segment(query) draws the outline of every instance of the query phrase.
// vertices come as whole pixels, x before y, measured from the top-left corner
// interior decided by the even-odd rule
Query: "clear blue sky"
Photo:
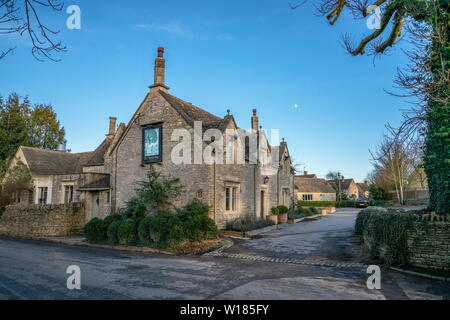
[[[118,116],[118,121],[127,123],[148,91],[148,87],[153,81],[153,67],[157,46],[166,47],[166,84],[171,87],[170,93],[222,117],[229,107],[241,128],[250,128],[251,109],[257,107],[261,125],[266,129],[278,128],[282,137],[286,138],[292,157],[309,171],[322,177],[330,170],[341,170],[344,176],[361,181],[371,169],[369,148],[374,148],[380,140],[386,121],[398,124],[401,117],[399,109],[407,106],[406,102],[393,97],[382,91],[391,89],[397,65],[402,67],[407,61],[400,48],[373,64],[371,57],[350,57],[339,43],[341,33],[350,32],[358,39],[372,30],[367,29],[365,20],[355,20],[347,13],[342,15],[336,26],[329,26],[323,17],[316,17],[312,0],[297,10],[291,10],[287,1],[271,0],[237,1],[186,0],[181,1],[108,1],[68,0],[65,5],[80,5],[82,16],[81,30],[67,30],[66,25],[67,13],[44,13],[42,17],[51,27],[62,30],[58,36],[68,48],[68,52],[61,54],[62,62],[38,62],[30,55],[31,47],[27,38],[2,36],[1,49],[14,42],[18,47],[14,53],[0,62],[0,95],[5,96],[12,92],[29,96],[34,103],[51,103],[67,133],[68,147],[74,152],[93,150],[103,140],[108,128],[108,116]]]

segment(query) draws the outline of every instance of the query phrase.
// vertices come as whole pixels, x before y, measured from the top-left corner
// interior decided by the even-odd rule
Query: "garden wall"
[[[428,224],[417,222],[413,230],[408,231],[407,241],[408,255],[408,263],[413,266],[420,267],[438,269],[450,270],[450,222],[440,222],[426,223]]]
[[[81,232],[85,224],[85,212],[83,203],[72,203],[74,204],[52,205],[16,205],[8,206],[0,219],[0,235],[13,237],[28,238],[58,236],[67,236],[77,234]]]

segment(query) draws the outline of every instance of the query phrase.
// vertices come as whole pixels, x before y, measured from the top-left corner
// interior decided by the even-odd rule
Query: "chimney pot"
[[[150,86],[151,91],[155,91],[160,90],[167,92],[168,88],[165,84],[165,60],[163,57],[164,49],[163,47],[159,47],[157,51],[158,53],[156,59],[155,57],[154,79],[154,84]]]
[[[159,58],[163,58],[164,48],[163,47],[159,47],[158,50],[158,56]]]
[[[254,109],[253,110],[253,116],[251,118],[251,127],[253,132],[257,132],[258,130],[259,120],[257,114],[256,116],[256,111],[258,110]]]
[[[109,127],[109,131],[108,135],[112,136],[113,135],[115,134],[116,126],[116,122],[117,118],[115,117],[111,117],[109,118],[110,122]]]

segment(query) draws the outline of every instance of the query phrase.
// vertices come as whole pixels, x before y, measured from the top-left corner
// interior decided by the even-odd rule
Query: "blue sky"
[[[165,47],[166,69],[166,84],[171,88],[170,93],[220,116],[224,116],[228,107],[241,128],[249,128],[252,109],[257,108],[261,126],[266,129],[280,129],[280,135],[286,139],[293,158],[310,172],[322,177],[330,170],[339,170],[346,176],[362,181],[371,169],[369,148],[373,149],[380,140],[386,121],[397,125],[402,117],[399,109],[407,106],[406,102],[385,93],[383,89],[391,90],[396,69],[408,62],[399,47],[373,65],[372,57],[350,57],[339,43],[341,33],[350,32],[358,39],[370,32],[364,20],[356,20],[348,13],[343,14],[335,26],[328,25],[324,17],[317,17],[312,0],[296,10],[291,10],[288,1],[273,0],[237,1],[186,0],[182,1],[108,1],[68,0],[65,5],[77,4],[81,9],[81,30],[67,30],[66,23],[69,14],[44,12],[42,17],[51,27],[61,30],[58,36],[69,50],[60,55],[61,62],[38,62],[30,55],[31,45],[25,37],[2,36],[1,49],[13,43],[18,46],[14,53],[0,62],[0,95],[5,96],[12,92],[29,96],[34,103],[51,103],[67,133],[68,147],[74,152],[93,150],[103,139],[108,129],[108,116],[118,116],[118,121],[127,123],[148,91],[148,87],[153,81],[153,65],[158,45]]]

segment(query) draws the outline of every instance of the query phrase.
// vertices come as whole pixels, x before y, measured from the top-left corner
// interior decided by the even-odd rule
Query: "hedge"
[[[262,228],[274,225],[274,222],[270,220],[266,219],[256,219],[249,217],[246,217],[242,218],[238,218],[227,222],[226,225],[225,230],[230,231],[245,232]]]
[[[360,211],[355,222],[355,234],[361,238],[369,249],[370,254],[372,258],[378,258],[383,260],[390,265],[405,265],[407,261],[407,233],[409,229],[413,227],[413,223],[417,218],[416,214],[411,213],[394,211],[376,207],[365,209]]]
[[[347,201],[298,201],[298,206],[309,207],[313,206],[316,207],[334,207],[338,208],[345,207],[354,207],[356,202],[347,200]]]
[[[106,232],[107,226],[104,221],[97,218],[94,218],[88,222],[85,226],[83,230],[83,232],[88,242],[93,242],[93,243],[102,241],[102,240],[106,239]]]
[[[133,244],[136,242],[137,238],[137,232],[136,221],[130,218],[129,218],[121,222],[117,232],[118,239],[120,244],[125,245]]]
[[[116,244],[119,242],[118,235],[118,230],[120,225],[120,221],[112,221],[107,230],[107,238],[109,243],[112,244]]]

